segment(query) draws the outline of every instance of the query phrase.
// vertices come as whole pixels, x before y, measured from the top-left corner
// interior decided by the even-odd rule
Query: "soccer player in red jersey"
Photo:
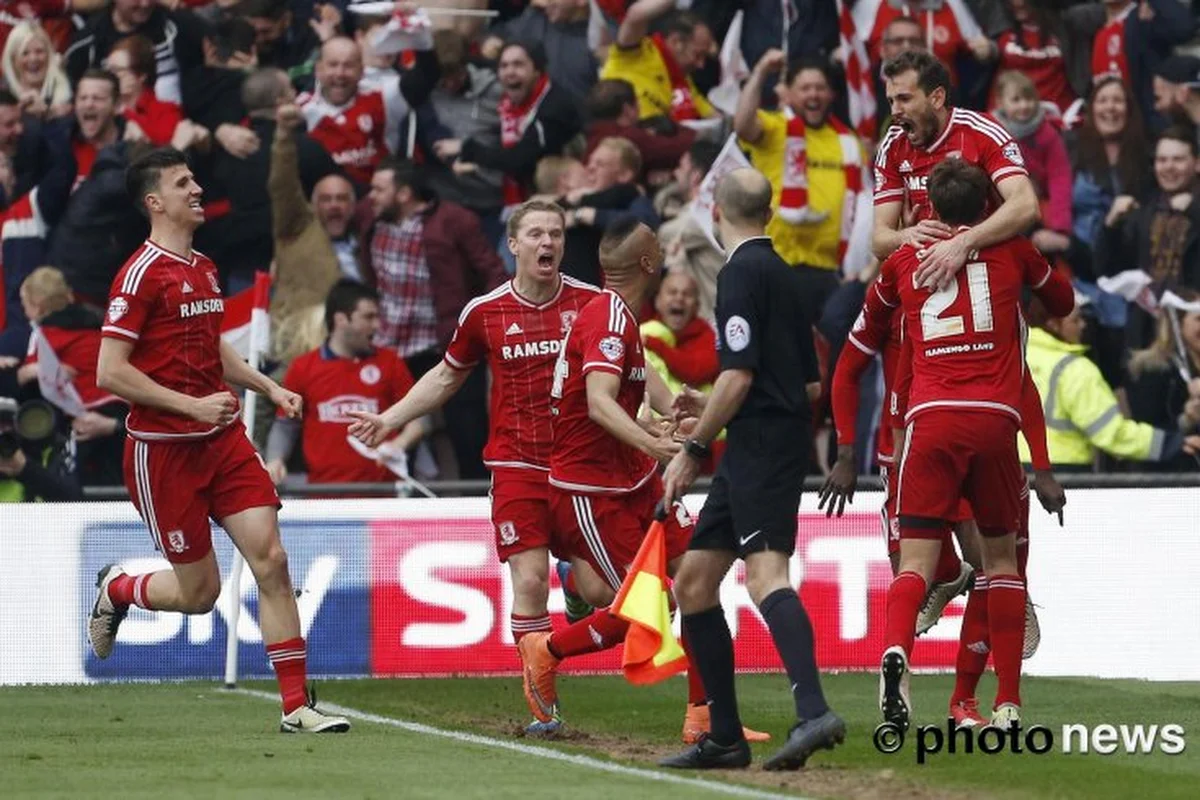
[[[220,574],[211,543],[210,517],[223,527],[245,558],[258,584],[261,627],[268,657],[277,674],[283,705],[282,732],[345,732],[349,721],[318,712],[306,688],[306,655],[294,591],[278,529],[276,491],[238,416],[238,403],[225,381],[261,393],[294,418],[301,415],[301,398],[249,367],[220,336],[223,303],[214,263],[191,248],[193,232],[204,222],[201,192],[181,151],[165,148],[152,151],[130,165],[126,178],[128,192],[151,221],[150,237],[116,274],[103,327],[96,384],[131,403],[124,464],[126,486],[153,539],[173,568],[135,576],[112,564],[102,570],[87,632],[93,651],[102,659],[111,653],[120,624],[131,607],[199,614],[210,612],[220,592]]]
[[[875,162],[875,224],[872,249],[880,260],[889,257],[902,243],[922,247],[918,277],[922,285],[944,287],[965,263],[970,252],[1005,241],[1030,229],[1039,217],[1038,199],[1018,146],[1000,124],[986,114],[949,107],[950,78],[945,66],[927,52],[914,51],[901,54],[883,66],[893,123],[880,141]],[[926,186],[933,167],[952,156],[985,169],[994,188],[990,193],[994,212],[979,224],[958,232],[933,217]],[[996,208],[995,198],[1003,200]]]
[[[558,632],[529,635],[518,644],[524,666],[524,691],[535,720],[528,729],[538,734],[553,731],[561,724],[554,676],[562,659],[608,649],[622,642],[629,625],[605,608],[613,601],[640,546],[664,492],[657,465],[668,462],[681,448],[671,427],[638,422],[639,410],[647,396],[653,409],[664,415],[672,414],[672,395],[653,369],[647,370],[636,313],[656,289],[662,258],[661,247],[650,228],[629,218],[610,226],[600,243],[600,259],[607,289],[582,309],[565,341],[557,363],[551,395],[554,413],[554,438],[550,475],[550,502],[554,528],[552,548],[558,557],[569,559],[581,594],[598,611]],[[668,575],[673,575],[690,541],[693,523],[680,504],[664,520],[667,542]],[[697,668],[689,661],[689,703],[683,736],[697,738],[708,730],[706,695]],[[767,734],[746,730],[747,740],[769,740]]]
[[[348,428],[355,420],[346,413],[352,410],[377,412],[398,402],[413,386],[412,374],[394,350],[376,347],[371,343],[379,328],[378,292],[355,281],[345,278],[334,285],[326,298],[325,321],[329,336],[321,346],[297,357],[290,365],[282,383],[285,388],[299,394],[307,411],[302,424],[287,418],[282,408],[267,441],[267,470],[277,485],[286,475],[286,464],[298,437],[302,442],[309,483],[365,483],[394,481],[395,475],[381,462],[387,458],[404,459],[406,451],[417,444],[424,435],[421,421],[410,422],[396,439],[381,446],[378,460],[354,448],[348,440]]]
[[[518,207],[508,221],[508,245],[517,262],[514,279],[468,303],[459,317],[459,323],[442,362],[421,378],[403,399],[380,414],[361,411],[348,412],[356,421],[348,430],[368,445],[377,446],[392,432],[439,408],[460,388],[474,367],[486,358],[493,378],[489,416],[491,429],[483,460],[492,472],[492,516],[499,560],[508,564],[512,575],[513,600],[511,630],[518,644],[527,633],[552,630],[547,609],[551,520],[548,495],[552,435],[550,397],[554,368],[563,339],[582,308],[601,290],[560,274],[564,246],[565,216],[560,206],[533,199]]]
[[[919,286],[917,248],[905,245],[883,264],[877,290],[882,301],[903,310],[906,338],[912,351],[912,381],[897,489],[901,536],[900,573],[889,588],[885,650],[881,663],[881,709],[886,720],[906,728],[910,711],[906,681],[917,613],[961,494],[970,502],[982,537],[983,566],[988,578],[989,629],[999,686],[992,721],[1003,727],[1019,719],[1019,684],[1025,609],[1025,585],[1018,572],[1014,534],[1020,528],[1021,496],[1026,485],[1016,449],[1024,375],[1023,322],[1019,308],[1022,285],[1030,285],[1048,308],[1069,313],[1075,301],[1069,280],[1054,271],[1026,239],[1018,238],[973,254],[970,265],[946,288],[932,291]],[[983,171],[959,159],[949,159],[934,169],[928,189],[938,217],[953,227],[976,222],[984,214],[989,183]]]

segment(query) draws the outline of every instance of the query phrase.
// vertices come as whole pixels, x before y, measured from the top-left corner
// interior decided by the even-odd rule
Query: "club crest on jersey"
[[[1003,149],[1003,155],[1011,162],[1019,166],[1024,166],[1025,163],[1021,152],[1018,143],[1014,142],[1009,142]]]
[[[208,272],[207,275],[212,289],[214,293],[220,294],[221,290],[216,274],[212,272]]]
[[[128,312],[129,308],[128,302],[122,297],[115,297],[110,303],[107,314],[110,322],[114,323],[120,320]]]
[[[602,354],[610,361],[616,362],[623,357],[625,350],[624,344],[620,338],[615,336],[609,336],[601,340],[598,346]]]
[[[182,553],[186,548],[186,543],[182,530],[175,530],[168,533],[167,538],[168,545],[171,551],[177,553]]]
[[[357,122],[358,126],[363,133],[368,135],[372,132],[373,126],[373,121],[371,117],[367,115],[362,115],[358,117]]]
[[[560,330],[563,335],[566,335],[570,330],[577,316],[578,312],[573,310],[560,312]]]
[[[369,386],[378,383],[381,378],[381,370],[377,365],[371,364],[367,364],[362,367],[359,374],[360,379],[364,384]]]
[[[509,521],[500,523],[499,528],[499,540],[501,545],[508,546],[515,544],[519,538],[513,522]]]

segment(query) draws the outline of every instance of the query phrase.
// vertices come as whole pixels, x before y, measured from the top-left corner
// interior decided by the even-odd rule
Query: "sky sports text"
[[[917,764],[925,764],[929,757],[944,753],[949,755],[976,754],[995,755],[1001,753],[1043,755],[1055,751],[1066,755],[1083,754],[1111,755],[1117,752],[1136,755],[1158,752],[1165,755],[1179,755],[1186,750],[1185,728],[1178,724],[1103,724],[1092,726],[1075,723],[1063,724],[1058,739],[1049,727],[1036,724],[1024,729],[1018,722],[1005,729],[989,726],[974,728],[956,727],[953,720],[948,718],[945,728],[937,725],[920,726],[914,729],[915,755]],[[876,727],[873,737],[874,746],[880,753],[893,754],[899,752],[910,735],[894,723],[885,722]]]

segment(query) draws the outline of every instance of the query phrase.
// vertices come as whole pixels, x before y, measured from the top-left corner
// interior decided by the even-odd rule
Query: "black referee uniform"
[[[794,553],[797,515],[811,444],[811,412],[805,384],[820,381],[810,322],[805,312],[803,279],[775,252],[768,236],[749,238],[737,246],[718,276],[716,311],[720,368],[753,370],[753,382],[739,410],[727,426],[727,444],[691,541],[691,549],[717,549],[737,552],[740,557],[762,550]]]

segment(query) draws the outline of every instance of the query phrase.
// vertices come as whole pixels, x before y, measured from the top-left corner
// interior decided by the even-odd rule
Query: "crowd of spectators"
[[[465,303],[505,280],[514,267],[503,231],[509,208],[535,195],[555,200],[568,212],[563,273],[598,283],[597,242],[614,219],[631,214],[661,232],[666,274],[642,329],[650,362],[671,385],[702,387],[715,379],[715,278],[724,260],[704,210],[703,184],[729,138],[772,182],[776,212],[768,231],[781,255],[804,275],[824,369],[829,372],[877,265],[870,253],[872,157],[890,116],[880,64],[908,50],[930,50],[952,69],[954,105],[990,112],[1015,139],[1040,195],[1041,223],[1028,233],[1042,254],[1073,276],[1081,308],[1065,321],[1030,310],[1030,364],[1045,400],[1053,460],[1076,469],[1197,469],[1195,459],[1162,450],[1161,441],[1200,426],[1200,138],[1200,60],[1195,53],[1200,22],[1195,0],[855,0],[666,0],[430,0],[421,7],[491,10],[489,17],[432,13],[433,29],[399,34],[382,5],[263,0],[0,0],[0,397],[19,401],[14,418],[24,457],[0,454],[0,497],[72,497],[81,485],[119,484],[125,406],[95,389],[95,351],[111,279],[148,230],[124,191],[124,166],[146,148],[169,145],[185,151],[204,191],[205,220],[195,245],[217,263],[226,296],[247,290],[261,271],[272,274],[270,371],[312,384],[333,368],[362,376],[360,394],[321,411],[341,420],[350,402],[386,404],[440,360]],[[389,457],[423,478],[487,478],[480,456],[487,432],[488,375],[481,365],[440,415],[404,432],[405,453]],[[306,474],[315,480],[388,478],[386,469],[331,470],[314,444],[302,424],[274,428],[265,412],[255,433],[277,479]],[[47,357],[59,361],[80,406],[43,403]],[[847,36],[857,36],[867,53],[866,84],[847,85]],[[59,424],[36,440],[24,409],[55,407]],[[877,99],[873,118],[852,118],[849,97],[859,87]],[[827,424],[813,442],[823,470],[835,444]],[[863,418],[878,416],[880,388],[867,382]],[[869,441],[858,455],[862,471],[873,470]],[[406,20],[418,5],[401,1],[391,11]]]

